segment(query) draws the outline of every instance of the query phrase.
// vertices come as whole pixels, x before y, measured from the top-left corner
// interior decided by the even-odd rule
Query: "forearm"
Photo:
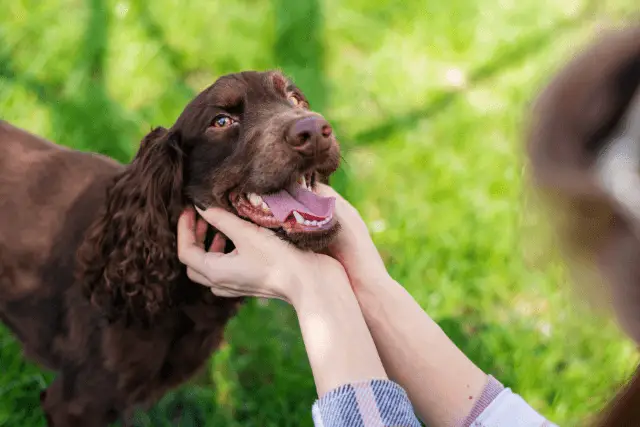
[[[390,279],[378,282],[356,287],[356,293],[361,309],[387,373],[391,379],[399,383],[408,393],[416,412],[425,423],[432,426],[455,426],[469,413],[482,392],[488,377],[463,354],[433,320],[428,316],[403,287]]]
[[[302,335],[320,398],[329,391],[345,384],[374,379],[386,379],[387,377],[373,340],[365,322],[356,299],[345,276],[327,280],[322,286],[310,286],[293,304],[297,313]]]

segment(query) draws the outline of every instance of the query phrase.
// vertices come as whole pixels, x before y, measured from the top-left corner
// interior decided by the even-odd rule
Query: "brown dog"
[[[245,72],[222,77],[201,93],[186,108],[171,128],[156,128],[145,136],[133,161],[125,166],[101,155],[79,152],[59,146],[0,121],[0,274],[0,317],[21,341],[27,356],[59,374],[41,398],[50,427],[101,427],[130,415],[135,406],[148,405],[195,374],[221,342],[225,325],[235,313],[240,300],[214,297],[208,289],[190,281],[177,257],[175,231],[179,215],[186,206],[222,206],[260,225],[276,229],[279,236],[306,250],[320,250],[339,229],[333,214],[333,199],[321,198],[312,191],[317,181],[325,181],[339,167],[339,146],[330,126],[322,116],[311,111],[303,93],[279,72]]]
[[[537,101],[528,142],[530,165],[536,187],[547,196],[566,257],[578,269],[597,272],[608,286],[618,319],[628,334],[640,344],[640,25],[634,25],[602,35],[575,58],[554,78]],[[640,426],[640,371],[605,414],[601,426]]]

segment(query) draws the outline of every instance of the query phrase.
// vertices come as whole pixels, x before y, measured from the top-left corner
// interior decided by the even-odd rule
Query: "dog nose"
[[[299,119],[290,126],[287,137],[288,143],[297,151],[305,156],[310,157],[327,152],[331,145],[332,141],[332,129],[328,122],[323,118],[318,116],[310,116]]]

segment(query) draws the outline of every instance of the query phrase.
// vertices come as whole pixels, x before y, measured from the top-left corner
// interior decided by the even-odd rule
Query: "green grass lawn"
[[[123,161],[130,159],[141,137],[154,125],[170,126],[190,98],[222,74],[248,69],[280,68],[292,76],[318,109],[332,121],[343,144],[345,161],[335,180],[336,187],[361,210],[392,273],[478,365],[518,392],[543,414],[563,426],[576,426],[601,407],[637,360],[633,348],[609,321],[591,316],[569,291],[566,275],[544,242],[542,225],[525,201],[522,142],[527,109],[538,90],[578,46],[590,39],[601,25],[612,25],[636,8],[634,0],[587,1],[527,0],[271,0],[154,0],[5,0],[0,21],[0,117],[70,147],[107,153]],[[316,394],[293,310],[280,302],[252,303],[229,325],[225,347],[211,359],[208,375],[168,395],[151,412],[138,416],[138,426],[311,426],[310,408]],[[2,329],[0,333],[0,427],[44,426],[37,397],[52,376],[23,359],[18,344]]]

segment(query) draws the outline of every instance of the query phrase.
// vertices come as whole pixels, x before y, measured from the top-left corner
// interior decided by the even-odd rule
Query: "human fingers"
[[[334,215],[343,227],[343,230],[339,233],[344,239],[347,234],[364,235],[368,236],[369,232],[364,220],[357,209],[349,202],[331,187],[325,184],[319,183],[316,191],[321,195],[325,197],[335,197],[336,199]],[[348,228],[348,234],[344,229]]]
[[[222,254],[218,252],[210,252],[205,255],[205,261],[203,265],[199,270],[193,267],[187,267],[187,275],[192,281],[211,288],[222,288],[230,290],[234,289],[232,284],[238,281],[238,278],[242,276],[246,269],[242,268],[238,268],[238,261],[232,258],[239,253],[235,250],[229,254]],[[240,289],[236,287],[236,291],[242,293]]]
[[[226,289],[218,287],[213,287],[210,289],[213,294],[219,297],[232,298],[241,297],[246,295]]]
[[[239,255],[237,249],[229,254],[225,254],[218,252],[206,252],[202,251],[203,256],[198,258],[196,262],[190,262],[189,256],[184,255],[184,250],[181,251],[182,257],[181,262],[187,266],[186,274],[192,281],[211,288],[223,286],[223,287],[230,288],[236,284],[243,283],[247,280],[251,283],[251,279],[247,279],[247,271],[246,260],[241,260],[237,258]]]
[[[204,255],[202,264],[192,266],[196,271],[207,278],[211,284],[215,285],[223,283],[245,283],[248,277],[253,277],[260,274],[254,272],[255,268],[248,261],[246,256],[242,257],[236,248],[233,252],[226,254],[219,252],[209,252]],[[254,279],[249,280],[251,283]]]
[[[346,201],[343,196],[330,186],[326,184],[322,183],[318,183],[316,184],[316,188],[315,190],[317,194],[326,197],[334,197],[338,199],[346,202]]]
[[[187,271],[187,275],[191,281],[195,282],[204,286],[211,287],[214,285],[211,282],[207,277],[200,273],[196,270],[188,266]]]
[[[198,241],[198,237],[196,232],[195,213],[190,209],[186,209],[180,217],[178,223],[178,256],[180,261],[193,271],[191,274],[198,273],[198,282],[206,285],[207,281],[210,284],[231,281],[243,273],[244,269],[237,261],[234,257],[238,256],[237,248],[230,254],[225,255],[221,252],[224,248],[224,238],[218,233],[214,239],[212,246],[214,250],[205,253],[203,245]]]
[[[188,208],[179,217],[177,229],[177,244],[178,258],[183,264],[201,271],[205,265],[205,255],[204,248],[199,245],[196,234],[195,212]]]
[[[260,227],[247,221],[242,219],[235,215],[221,208],[215,207],[202,210],[196,207],[199,214],[210,224],[223,233],[234,242],[235,246],[241,246],[249,238],[255,238],[255,234],[260,230]]]
[[[222,233],[218,232],[214,237],[214,239],[209,249],[207,250],[210,252],[223,253],[226,243],[226,238]]]
[[[203,219],[199,217],[196,221],[195,230],[196,242],[200,247],[204,249],[204,243],[208,226],[207,222]]]
[[[351,220],[356,218],[354,217],[360,217],[359,213],[353,205],[349,202],[340,194],[336,190],[331,187],[327,185],[322,183],[318,183],[316,189],[317,194],[324,197],[334,197],[336,200],[336,210],[335,214],[338,216],[349,216]]]
[[[221,297],[237,298],[238,297],[248,297],[246,296],[261,298],[271,299],[276,298],[288,302],[288,300],[282,296],[260,292],[248,292],[231,289],[227,288],[223,286],[219,288],[215,286],[211,288],[211,292],[215,295]]]

